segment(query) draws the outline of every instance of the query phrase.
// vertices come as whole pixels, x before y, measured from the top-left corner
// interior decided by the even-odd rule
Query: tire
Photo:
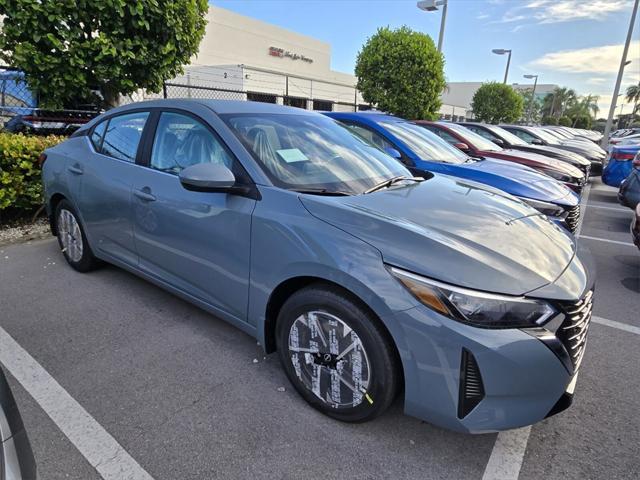
[[[75,209],[68,200],[61,200],[56,207],[55,212],[55,220],[58,242],[62,252],[67,262],[71,267],[80,272],[87,272],[92,270],[99,266],[100,262],[94,255],[90,247],[78,215]]]
[[[321,284],[315,284],[296,292],[285,302],[278,315],[276,329],[277,348],[280,360],[290,381],[303,398],[314,408],[335,419],[347,422],[362,422],[370,420],[383,413],[394,400],[399,386],[398,361],[388,338],[379,325],[379,320],[350,297],[337,288]]]

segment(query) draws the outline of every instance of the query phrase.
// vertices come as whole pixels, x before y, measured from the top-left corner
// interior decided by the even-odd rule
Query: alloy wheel
[[[297,317],[291,326],[288,338],[289,356],[297,377],[302,384],[326,405],[335,409],[355,408],[364,401],[372,402],[367,392],[371,379],[371,369],[369,359],[361,340],[354,330],[338,317],[327,312],[319,311],[309,311]]]
[[[69,259],[73,262],[79,262],[83,255],[83,242],[80,227],[73,213],[68,210],[63,208],[59,213],[57,226],[58,228],[58,233],[63,250]]]

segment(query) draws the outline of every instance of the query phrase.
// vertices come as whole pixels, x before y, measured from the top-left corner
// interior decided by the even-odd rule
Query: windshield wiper
[[[414,177],[398,176],[384,181],[364,191],[363,194],[366,194],[374,192],[384,188],[388,188],[394,184],[403,181],[412,181],[418,183],[424,181],[424,178],[418,177]]]
[[[289,189],[299,193],[320,195],[335,196],[351,196],[352,194],[348,192],[331,190],[330,189],[316,188],[302,188],[298,189]]]

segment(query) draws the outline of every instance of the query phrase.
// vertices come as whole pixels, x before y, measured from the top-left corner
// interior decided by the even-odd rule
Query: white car
[[[640,133],[635,133],[637,134],[627,135],[629,136],[611,138],[609,142],[610,145],[622,146],[625,145],[635,145],[640,144]]]

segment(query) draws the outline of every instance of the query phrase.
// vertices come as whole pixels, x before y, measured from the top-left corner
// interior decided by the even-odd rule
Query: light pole
[[[535,79],[531,98],[529,104],[528,114],[527,119],[527,123],[531,125],[531,121],[534,99],[535,101],[535,93],[537,85],[538,75],[527,74],[523,76],[525,77],[523,78],[530,79]]]
[[[507,82],[508,75],[510,63],[511,58],[512,50],[508,49],[494,49],[493,48],[492,53],[499,55],[501,55],[508,54],[508,58],[505,73],[504,79],[503,83],[506,84]]]
[[[443,51],[442,50],[443,38],[445,27],[447,10],[448,0],[422,0],[417,2],[417,7],[421,10],[430,12],[437,11],[439,6],[442,6],[442,12],[438,43],[437,47],[439,52]]]
[[[635,0],[631,15],[629,27],[619,69],[610,107],[601,145],[604,149],[607,146],[615,112],[617,99],[619,92],[622,80],[624,69],[627,63],[627,55],[633,31],[636,16],[640,0]]]

